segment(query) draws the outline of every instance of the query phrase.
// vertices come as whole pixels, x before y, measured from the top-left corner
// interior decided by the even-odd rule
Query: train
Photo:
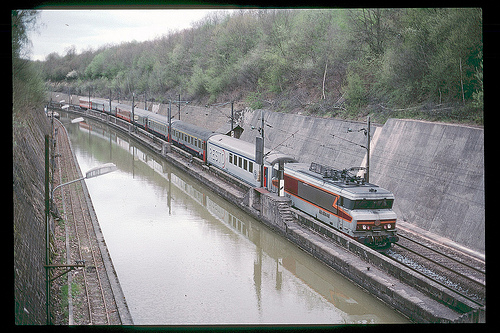
[[[133,116],[131,106],[99,99],[80,98],[79,103],[80,108],[100,111],[132,123],[165,140],[170,140],[176,146],[206,163],[223,171],[253,187],[262,187],[271,192],[290,198],[292,206],[314,217],[321,222],[366,245],[379,250],[385,250],[398,241],[396,223],[397,217],[393,209],[394,195],[389,191],[374,184],[365,182],[363,178],[352,173],[360,168],[339,170],[313,162],[309,164],[297,162],[293,156],[264,150],[264,167],[257,163],[255,144],[248,142],[176,119],[170,119],[171,129],[169,134],[169,123],[167,117],[139,108],[134,108]]]

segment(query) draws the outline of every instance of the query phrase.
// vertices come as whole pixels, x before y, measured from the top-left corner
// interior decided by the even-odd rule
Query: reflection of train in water
[[[275,193],[284,188],[285,195],[291,199],[294,206],[352,238],[375,248],[386,248],[398,240],[396,233],[396,215],[392,209],[394,197],[391,192],[370,183],[365,183],[362,178],[352,175],[349,170],[337,170],[314,163],[309,166],[298,162],[290,156],[265,150],[263,174],[261,176],[261,167],[256,160],[255,144],[221,134],[172,118],[170,131],[167,117],[142,109],[120,104],[98,99],[80,98],[80,107],[84,109],[92,109],[110,114],[129,122],[133,123],[147,131],[164,139],[171,139],[173,144],[205,162],[228,173],[254,187],[260,187],[262,176],[264,188]],[[277,178],[284,178],[284,184],[278,184]]]

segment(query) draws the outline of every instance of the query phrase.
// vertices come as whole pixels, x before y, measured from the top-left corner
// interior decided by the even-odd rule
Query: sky
[[[44,60],[47,55],[55,51],[61,56],[66,54],[68,49],[74,45],[77,53],[90,48],[95,49],[107,44],[119,44],[123,42],[152,40],[170,31],[181,30],[191,27],[192,23],[196,22],[217,9],[195,9],[151,10],[147,9],[137,10],[124,9],[118,10],[97,10],[82,9],[78,10],[40,10],[37,29],[29,34],[32,43],[30,55],[31,60]]]

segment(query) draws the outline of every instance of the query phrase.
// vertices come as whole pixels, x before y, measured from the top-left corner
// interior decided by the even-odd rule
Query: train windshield
[[[393,204],[394,199],[390,199],[368,200],[350,200],[344,197],[343,202],[343,206],[348,209],[354,210],[359,209],[391,209]]]

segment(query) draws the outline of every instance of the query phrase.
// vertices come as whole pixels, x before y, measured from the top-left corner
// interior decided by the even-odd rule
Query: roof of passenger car
[[[172,128],[185,133],[196,137],[203,140],[204,141],[208,140],[208,138],[214,134],[214,132],[210,130],[191,124],[186,122],[177,120],[175,123],[172,123]]]
[[[209,138],[209,142],[221,147],[227,149],[236,153],[247,157],[255,161],[255,144],[254,144],[222,134],[214,134]]]

